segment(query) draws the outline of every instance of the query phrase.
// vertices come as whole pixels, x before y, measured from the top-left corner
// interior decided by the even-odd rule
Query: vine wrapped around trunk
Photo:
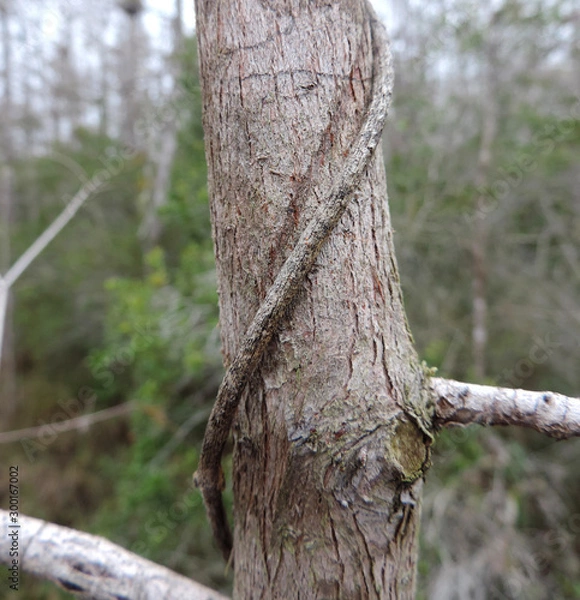
[[[413,598],[417,530],[422,476],[428,464],[430,411],[427,400],[424,373],[413,348],[403,309],[386,198],[381,148],[372,154],[382,123],[361,143],[378,98],[385,100],[382,77],[390,88],[390,71],[382,71],[383,29],[367,4],[350,0],[331,4],[253,1],[197,2],[198,28],[213,231],[217,263],[223,348],[229,370],[222,389],[229,400],[216,404],[197,476],[218,531],[222,550],[228,547],[217,463],[239,394],[244,389],[234,422],[235,454],[234,458],[236,597],[324,597]],[[350,201],[332,234],[332,219],[321,228],[329,237],[308,273],[308,261],[283,264],[308,240],[306,232],[332,202]],[[296,294],[290,305],[286,298],[272,312],[268,325],[257,326],[253,316],[286,284]],[[258,335],[267,347],[260,363],[260,342],[247,343]],[[238,356],[247,356],[240,368]],[[324,236],[313,244],[319,248]]]

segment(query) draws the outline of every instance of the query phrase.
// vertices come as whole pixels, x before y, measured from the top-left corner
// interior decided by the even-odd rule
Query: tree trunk
[[[11,245],[10,238],[14,209],[14,173],[15,147],[11,129],[13,116],[13,108],[12,93],[13,89],[12,68],[12,38],[10,34],[9,3],[0,6],[0,29],[2,33],[3,76],[4,96],[2,106],[2,116],[0,124],[0,137],[1,141],[0,160],[0,276],[5,275],[11,265]],[[0,420],[5,428],[10,428],[10,420],[16,410],[16,366],[12,293],[8,289],[7,294],[5,315],[0,309],[0,318],[5,320],[0,326],[0,396]]]
[[[17,406],[16,360],[13,312],[13,297],[11,291],[6,290],[6,305],[5,314],[0,308],[0,319],[4,319],[4,323],[0,323],[0,419],[3,429],[9,429]],[[4,276],[10,267],[11,252],[10,241],[10,226],[12,222],[13,202],[13,179],[12,158],[0,167],[0,276]]]
[[[484,63],[485,76],[482,80],[482,126],[475,183],[478,194],[477,198],[471,251],[472,256],[472,341],[474,376],[479,382],[484,381],[486,374],[486,360],[488,335],[487,312],[487,263],[488,225],[486,215],[486,189],[489,183],[490,169],[492,161],[492,153],[498,127],[497,84],[498,68],[496,55],[497,51],[493,28],[493,18],[488,31],[489,39],[485,42]]]
[[[145,247],[149,249],[160,243],[163,229],[162,221],[159,213],[161,208],[168,202],[168,196],[171,180],[171,174],[178,145],[178,114],[163,123],[157,139],[153,139],[152,143],[157,145],[157,148],[153,147],[152,152],[154,158],[153,162],[156,168],[151,196],[141,228],[141,232]],[[181,86],[179,81],[180,73],[179,54],[183,48],[182,13],[182,5],[181,0],[175,0],[175,15],[172,22],[173,37],[173,54],[170,58],[168,69],[173,78],[172,89],[167,101],[168,106],[178,106]]]
[[[128,16],[128,43],[123,46],[124,54],[121,58],[120,70],[119,74],[121,79],[121,95],[124,102],[124,109],[121,124],[121,138],[128,147],[135,148],[137,144],[136,131],[136,125],[139,114],[139,104],[137,96],[138,67],[144,60],[144,56],[139,56],[140,42],[139,38],[140,28],[140,15],[142,8],[141,3],[131,1],[120,5]]]
[[[291,311],[246,390],[234,427],[234,514],[235,598],[413,598],[422,477],[428,464],[429,414],[423,369],[416,356],[404,313],[387,203],[383,161],[380,149],[375,155],[345,215],[322,250]],[[335,3],[245,0],[197,0],[197,20],[213,230],[218,273],[223,348],[226,364],[233,360],[240,341],[286,256],[340,169],[351,144],[358,134],[372,92],[373,46],[370,23],[376,16],[361,0],[343,0]]]

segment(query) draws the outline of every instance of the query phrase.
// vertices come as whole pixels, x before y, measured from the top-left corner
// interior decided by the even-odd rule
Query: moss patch
[[[397,425],[391,447],[393,458],[400,466],[403,476],[403,481],[408,482],[412,482],[421,477],[428,466],[429,451],[425,441],[424,433],[411,421],[401,420]]]

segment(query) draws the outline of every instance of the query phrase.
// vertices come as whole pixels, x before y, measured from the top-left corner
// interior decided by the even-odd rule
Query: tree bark
[[[270,344],[266,357],[248,385],[234,425],[234,512],[235,596],[242,598],[413,598],[414,590],[420,493],[428,458],[430,411],[424,373],[414,350],[404,314],[386,198],[384,169],[380,149],[375,155],[345,215],[323,249],[280,331]],[[244,0],[218,2],[197,1],[198,32],[213,231],[218,271],[223,348],[226,364],[233,359],[248,325],[301,231],[338,174],[360,127],[372,92],[373,48],[370,21],[375,18],[370,8],[358,0],[344,0],[336,3]]]

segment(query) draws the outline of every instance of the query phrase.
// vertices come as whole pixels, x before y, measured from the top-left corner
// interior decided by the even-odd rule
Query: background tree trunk
[[[420,496],[423,472],[428,462],[428,415],[423,372],[416,356],[404,314],[387,205],[383,162],[380,150],[375,156],[350,207],[322,251],[293,309],[246,391],[235,423],[234,512],[235,595],[239,597],[354,598],[413,598]],[[226,363],[232,360],[240,340],[300,231],[340,170],[350,145],[357,135],[372,91],[371,9],[358,0],[329,3],[261,2],[257,0],[232,0],[228,2],[197,1],[197,18],[214,241],[217,260],[223,347]]]
[[[10,34],[10,20],[9,15],[10,3],[4,3],[0,8],[0,24],[2,35],[3,79],[2,120],[0,124],[1,140],[0,161],[0,277],[7,272],[12,263],[10,236],[14,210],[14,170],[15,150],[10,125],[13,117],[12,46],[12,38]],[[0,337],[0,393],[0,415],[3,427],[8,428],[17,405],[16,398],[16,362],[15,358],[12,293],[8,291],[6,312],[3,333]]]
[[[487,312],[487,264],[488,226],[485,210],[486,199],[485,190],[488,185],[493,158],[493,147],[497,134],[499,110],[497,96],[498,85],[497,44],[495,39],[494,18],[492,15],[487,39],[484,46],[485,72],[482,78],[482,122],[475,183],[477,194],[475,210],[474,227],[471,249],[472,257],[472,344],[474,375],[478,381],[484,381],[486,374],[486,362],[488,335]]]

